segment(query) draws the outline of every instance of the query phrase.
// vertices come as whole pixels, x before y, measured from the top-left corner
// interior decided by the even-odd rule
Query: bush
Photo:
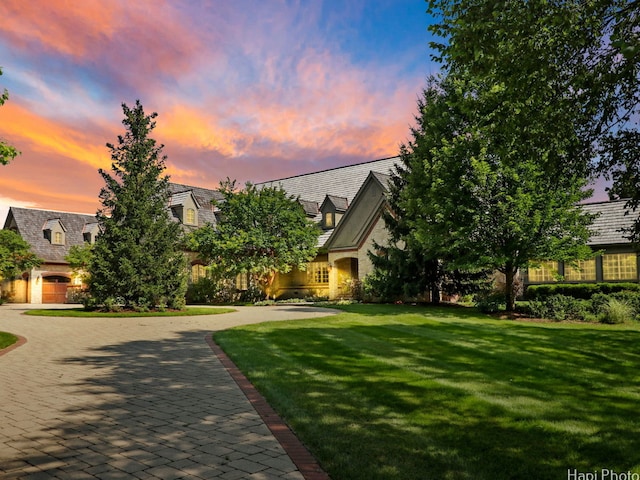
[[[611,297],[605,307],[601,320],[602,323],[613,324],[627,323],[633,319],[635,315],[633,307],[624,301]]]
[[[589,311],[589,302],[564,295],[552,295],[540,300],[530,300],[528,308],[528,314],[536,318],[543,318],[557,321],[570,320],[575,320],[584,321],[593,318]]]
[[[186,302],[190,304],[228,303],[232,303],[238,300],[240,295],[236,290],[234,282],[221,280],[208,277],[203,277],[192,283],[188,286],[186,296]]]
[[[558,283],[554,284],[532,285],[528,286],[525,295],[528,300],[540,300],[552,295],[561,295],[584,299],[590,299],[596,294],[608,294],[625,291],[634,292],[640,292],[640,284],[636,283],[597,283],[575,284]]]
[[[502,307],[506,305],[506,301],[504,293],[494,292],[483,292],[475,295],[474,302],[477,308],[483,313],[495,313],[499,311]]]

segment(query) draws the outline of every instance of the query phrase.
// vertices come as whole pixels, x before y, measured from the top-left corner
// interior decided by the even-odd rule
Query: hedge
[[[556,284],[530,285],[526,288],[525,297],[528,300],[540,300],[552,295],[563,295],[581,299],[589,299],[594,295],[599,293],[606,294],[625,291],[631,291],[640,292],[640,284],[636,283],[599,283],[577,284],[570,284],[558,283]]]

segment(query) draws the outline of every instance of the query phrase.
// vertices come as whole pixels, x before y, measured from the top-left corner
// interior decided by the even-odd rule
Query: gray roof
[[[387,174],[391,172],[395,164],[399,163],[399,156],[335,168],[327,170],[259,183],[255,186],[281,186],[288,194],[321,204],[327,195],[346,198],[350,204],[371,171]]]
[[[632,227],[633,223],[640,216],[638,212],[627,211],[625,207],[627,200],[612,201],[584,204],[582,207],[586,212],[599,215],[592,224],[591,229],[594,233],[589,241],[589,245],[598,246],[628,244],[631,242],[625,237],[623,230]]]
[[[179,206],[177,205],[183,206],[189,197],[193,197],[197,208],[201,208],[201,206],[194,195],[192,189],[187,191],[174,193],[170,197],[170,206]]]
[[[345,212],[348,207],[348,201],[346,197],[340,197],[333,195],[327,195],[325,202],[328,201],[333,205],[336,211],[341,212]],[[324,201],[323,204],[324,207]]]
[[[67,263],[64,259],[72,245],[84,245],[83,231],[86,224],[93,224],[97,222],[95,215],[23,208],[11,207],[3,228],[17,230],[21,237],[30,244],[33,252],[48,263]],[[54,245],[44,236],[44,229],[52,219],[55,223],[59,220],[66,230],[65,237],[65,245]]]
[[[215,211],[212,201],[221,201],[225,198],[219,191],[210,189],[173,183],[170,183],[169,186],[172,197],[178,195],[178,197],[183,194],[185,196],[192,193],[199,206],[198,211],[198,218],[200,226],[204,225],[205,223],[216,224]]]
[[[304,210],[306,215],[310,217],[314,217],[318,214],[319,210],[318,203],[313,201],[309,201],[302,199],[298,199],[298,201],[302,206]]]

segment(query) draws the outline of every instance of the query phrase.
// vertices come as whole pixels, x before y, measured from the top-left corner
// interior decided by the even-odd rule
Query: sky
[[[123,0],[1,0],[0,5],[0,91],[6,88],[11,98],[0,109],[0,137],[22,152],[7,166],[0,166],[0,227],[9,205],[90,213],[99,208],[98,195],[104,183],[97,170],[112,168],[107,143],[117,143],[117,136],[124,133],[122,103],[132,107],[139,98],[146,112],[158,112],[153,138],[163,145],[168,173],[173,182],[215,189],[224,178],[258,182],[398,155],[399,145],[409,139],[418,97],[428,76],[440,69],[430,58],[427,5],[420,0]]]

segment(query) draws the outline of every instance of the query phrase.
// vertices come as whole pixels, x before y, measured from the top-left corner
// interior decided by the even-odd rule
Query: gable
[[[386,203],[387,184],[389,176],[376,174],[372,171],[364,183],[340,222],[336,227],[325,245],[328,250],[345,249],[357,249],[366,239],[371,229],[379,218]]]

